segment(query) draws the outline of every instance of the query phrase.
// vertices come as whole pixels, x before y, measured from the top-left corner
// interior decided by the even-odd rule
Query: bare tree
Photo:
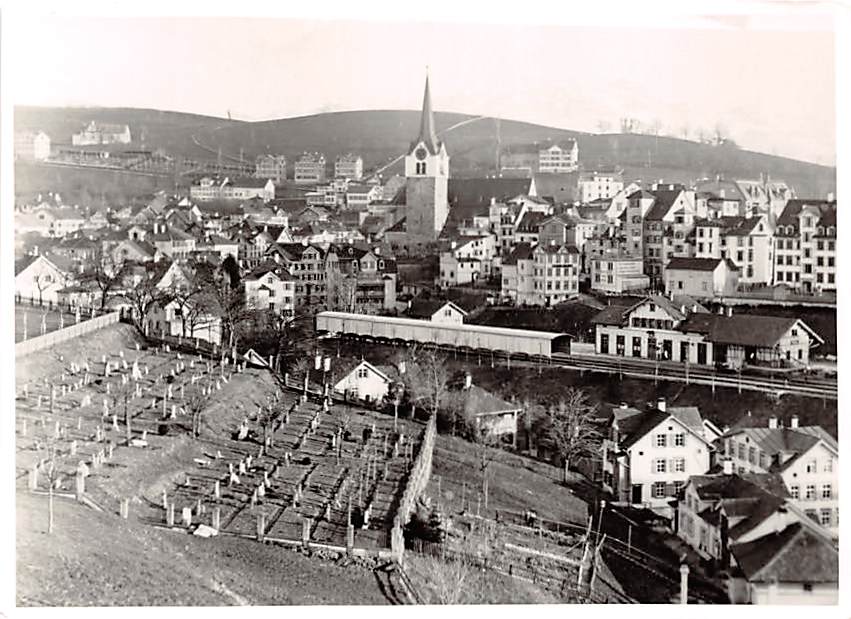
[[[43,305],[43,292],[53,283],[53,279],[51,275],[47,273],[39,273],[33,277],[33,282],[38,290],[39,296],[39,305]]]
[[[357,276],[353,275],[348,275],[337,270],[331,270],[328,275],[327,284],[328,305],[329,309],[346,312],[355,312],[356,308]]]
[[[418,404],[435,416],[440,409],[447,392],[447,385],[449,376],[445,358],[432,349],[423,353],[414,355],[407,363],[406,373],[402,377],[412,405],[411,417],[414,417],[415,409]]]
[[[142,323],[149,310],[156,304],[167,305],[171,300],[168,289],[162,290],[157,287],[157,282],[145,272],[136,282],[127,282],[123,296],[130,303],[133,310],[134,318],[138,325]]]
[[[57,458],[59,454],[58,443],[56,437],[47,437],[38,442],[38,451],[41,462],[41,467],[48,485],[48,528],[47,533],[52,535],[54,528],[54,493],[55,487],[60,477],[60,471],[57,462]]]
[[[123,260],[116,259],[112,252],[106,251],[100,245],[93,258],[87,265],[80,277],[80,282],[84,284],[93,284],[99,290],[100,306],[101,310],[105,309],[110,296],[122,289],[124,284],[127,265]]]
[[[185,404],[186,411],[191,415],[192,426],[191,430],[193,438],[199,438],[201,435],[201,426],[203,418],[203,412],[208,406],[212,399],[212,381],[208,378],[207,384],[196,388],[186,401]]]
[[[597,122],[597,127],[599,134],[603,134],[608,132],[611,126],[610,122],[602,119]]]
[[[594,415],[595,408],[582,390],[571,387],[556,405],[547,409],[543,419],[543,433],[547,442],[564,459],[564,481],[567,481],[570,463],[581,457],[593,455],[597,453],[602,436],[596,428]]]
[[[422,557],[422,565],[426,586],[432,594],[429,602],[437,604],[444,604],[451,605],[469,602],[469,582],[472,576],[472,569],[468,562],[461,557],[450,560],[442,560],[435,557]]]

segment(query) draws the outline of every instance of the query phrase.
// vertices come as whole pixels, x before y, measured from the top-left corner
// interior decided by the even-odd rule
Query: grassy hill
[[[16,129],[41,128],[50,134],[54,142],[70,142],[70,135],[91,119],[129,124],[135,140],[144,137],[144,146],[193,157],[214,157],[220,147],[225,157],[239,158],[241,148],[246,159],[265,152],[282,153],[292,159],[305,150],[317,150],[325,153],[330,163],[336,155],[349,151],[361,153],[367,169],[374,169],[403,153],[418,130],[419,112],[387,110],[339,112],[260,122],[246,122],[182,113],[126,108],[45,108],[23,107],[15,111]],[[629,179],[684,181],[722,174],[729,177],[758,178],[761,172],[792,184],[800,196],[821,196],[835,189],[835,168],[729,147],[715,147],[675,138],[628,134],[595,135],[511,120],[501,120],[500,137],[502,147],[571,138],[578,139],[581,160],[587,169],[611,164],[623,166]],[[491,117],[460,126],[445,135],[445,139],[452,161],[452,175],[457,176],[478,176],[494,172],[497,146],[496,123]],[[438,131],[474,117],[462,114],[440,112],[435,115]],[[399,164],[387,172],[400,171]]]

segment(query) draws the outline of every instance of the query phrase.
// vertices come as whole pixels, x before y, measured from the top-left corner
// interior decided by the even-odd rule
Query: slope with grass
[[[285,154],[291,160],[305,150],[324,152],[329,163],[337,155],[351,150],[364,156],[365,169],[375,169],[407,151],[411,139],[417,134],[420,112],[392,110],[338,112],[259,122],[246,122],[154,110],[119,108],[17,108],[16,129],[41,128],[47,131],[55,142],[69,142],[71,134],[91,119],[128,123],[136,140],[144,135],[145,148],[163,148],[172,154],[209,158],[221,147],[224,157],[239,157],[241,151],[248,160],[259,154],[268,152]],[[728,177],[757,178],[763,173],[790,183],[801,196],[821,196],[836,189],[835,168],[744,150],[700,144],[676,138],[629,134],[591,134],[511,120],[502,120],[500,124],[500,142],[503,147],[553,140],[577,139],[582,163],[588,168],[611,165],[623,166],[629,179],[683,181],[723,174]],[[478,176],[494,172],[494,155],[497,144],[496,122],[491,118],[484,118],[459,127],[443,136],[452,159],[452,176]],[[438,132],[476,117],[463,114],[443,112],[435,114]],[[387,173],[400,172],[401,163],[388,169]]]

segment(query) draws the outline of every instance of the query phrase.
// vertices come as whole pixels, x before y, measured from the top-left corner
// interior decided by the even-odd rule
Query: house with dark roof
[[[595,327],[595,352],[599,354],[706,365],[723,365],[730,368],[740,368],[746,365],[777,367],[782,366],[807,366],[811,349],[824,340],[800,319],[768,316],[733,314],[729,307],[727,313],[711,314],[693,298],[687,295],[669,297],[650,295],[628,307],[617,305],[608,306],[591,319]]]
[[[58,291],[75,282],[76,278],[71,263],[60,256],[29,255],[16,262],[15,267],[15,296],[30,299],[40,303],[56,303],[58,299],[57,295]]]
[[[695,407],[669,407],[663,398],[642,410],[624,404],[612,410],[608,435],[602,442],[603,489],[614,495],[618,503],[651,509],[667,518],[673,518],[675,513],[672,502],[686,483],[690,476],[704,474],[710,469],[713,446],[708,438],[699,410]]]
[[[802,513],[787,508],[788,493],[782,478],[774,473],[736,473],[730,461],[725,459],[723,472],[690,476],[676,504],[677,517],[674,522],[677,535],[703,558],[715,561],[717,566],[722,568],[730,566],[729,545],[750,540],[804,518]]]
[[[839,504],[838,497],[839,475],[838,442],[820,426],[800,426],[798,416],[792,416],[788,427],[781,427],[775,417],[770,418],[767,427],[747,424],[735,426],[716,441],[717,448],[738,472],[770,473],[779,475],[783,480],[789,493],[790,499],[809,519],[833,535],[838,535],[839,517]]]
[[[529,243],[517,243],[502,260],[501,271],[501,298],[506,301],[520,304],[525,303],[530,299],[534,292],[534,266],[533,245]]]
[[[333,390],[349,399],[362,400],[373,403],[379,403],[386,398],[403,392],[402,374],[396,367],[388,365],[378,365],[362,359],[358,362],[348,363],[339,368],[335,368],[335,375],[342,377],[333,385]]]
[[[837,232],[836,217],[836,201],[790,199],[777,220],[775,230],[774,283],[805,292],[836,292],[836,236]]]
[[[669,260],[665,267],[665,294],[689,295],[696,298],[707,299],[722,296],[731,296],[736,292],[739,279],[739,268],[727,258],[683,257],[674,257]]]
[[[839,570],[839,557],[837,548],[831,542],[799,523],[794,523],[782,529],[749,542],[732,545],[729,549],[735,566],[728,584],[731,603],[767,605],[834,605],[838,604]]]
[[[518,417],[522,411],[522,407],[515,403],[509,402],[472,382],[472,376],[467,373],[462,384],[459,389],[451,393],[451,397],[457,398],[457,403],[463,418],[469,421],[477,435],[486,437],[516,445],[517,425]]]
[[[443,299],[418,297],[409,301],[408,306],[404,313],[405,316],[418,319],[444,324],[463,324],[465,318],[469,313],[455,303],[451,301]]]
[[[243,278],[245,301],[246,307],[257,310],[269,310],[288,319],[294,315],[295,301],[295,281],[285,267],[272,261],[257,266]]]
[[[691,250],[686,241],[686,236],[693,226],[695,214],[694,192],[688,191],[672,184],[649,192],[653,197],[652,205],[643,217],[643,255],[645,263],[645,273],[651,278],[651,285],[661,288],[664,283],[664,269],[666,264],[672,257],[689,255]]]

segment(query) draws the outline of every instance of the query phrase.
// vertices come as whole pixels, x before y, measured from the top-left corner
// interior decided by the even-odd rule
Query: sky
[[[718,126],[744,148],[835,166],[835,87],[834,36],[829,21],[820,17],[732,15],[682,18],[668,22],[649,19],[626,21],[596,19],[546,25],[527,22],[394,21],[392,14],[379,21],[266,17],[160,17],[18,16],[7,31],[11,39],[11,90],[16,105],[79,105],[154,108],[252,120],[292,117],[327,111],[420,108],[423,82],[428,66],[434,109],[506,118],[583,131],[616,130],[623,116],[649,124],[660,121],[663,134],[695,136]]]

